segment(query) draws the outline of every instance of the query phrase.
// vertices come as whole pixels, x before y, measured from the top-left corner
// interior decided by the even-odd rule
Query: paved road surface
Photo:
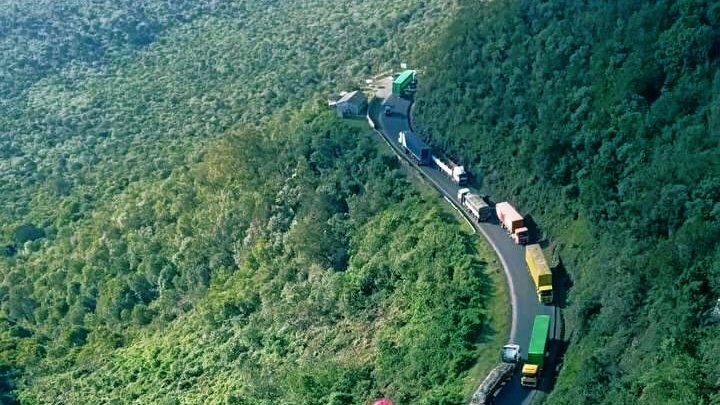
[[[475,225],[490,241],[506,267],[506,274],[511,284],[510,293],[514,293],[513,302],[513,321],[509,342],[520,344],[523,356],[527,353],[534,315],[543,314],[550,315],[552,320],[550,339],[554,338],[556,327],[555,307],[540,304],[537,300],[535,289],[524,260],[524,248],[515,244],[503,229],[496,224],[483,223]],[[398,131],[409,129],[408,115],[410,107],[410,101],[388,94],[390,82],[386,81],[386,85],[377,91],[378,97],[387,97],[383,102],[392,106],[393,112],[389,117],[379,112],[383,109],[378,108],[373,119],[379,126],[378,130],[391,143],[396,154],[402,150],[398,142]],[[535,391],[521,387],[519,372],[516,373],[511,382],[505,386],[497,396],[495,403],[502,405],[530,404]],[[447,198],[451,199],[456,206],[460,206],[457,196],[458,186],[453,183],[444,174],[434,167],[421,166],[417,168],[423,172]],[[548,390],[549,378],[541,380],[541,389]],[[553,370],[552,365],[548,365],[547,370]]]

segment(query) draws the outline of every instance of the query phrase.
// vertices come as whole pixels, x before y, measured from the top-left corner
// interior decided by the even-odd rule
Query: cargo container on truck
[[[392,87],[392,94],[399,95],[405,91],[411,84],[415,82],[416,75],[416,71],[412,70],[406,70],[401,72],[398,77],[393,80]]]
[[[413,157],[419,165],[428,165],[431,161],[431,150],[413,131],[399,131],[398,142],[406,152],[413,156]]]
[[[550,324],[550,316],[546,315],[537,315],[535,318],[528,348],[527,360],[522,368],[521,385],[527,387],[537,387],[544,363]]]
[[[463,188],[458,191],[457,197],[461,204],[472,217],[478,222],[487,221],[490,217],[492,212],[491,207],[487,204],[483,198],[478,195],[471,193],[469,188]]]
[[[496,205],[496,213],[502,227],[508,231],[516,244],[525,244],[528,242],[529,234],[528,230],[524,225],[524,218],[507,202],[501,202]]]
[[[433,155],[432,158],[433,161],[440,171],[447,175],[455,184],[462,186],[466,184],[468,179],[468,175],[463,166],[457,164],[450,160],[449,159],[447,164],[437,157]]]
[[[530,245],[527,245],[525,251],[525,258],[529,271],[531,277],[535,285],[538,301],[544,304],[550,304],[553,299],[552,274],[542,250],[539,244],[534,244]]]

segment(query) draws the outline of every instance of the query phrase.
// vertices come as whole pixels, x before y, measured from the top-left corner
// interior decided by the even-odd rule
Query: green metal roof
[[[550,323],[550,316],[546,315],[538,315],[535,317],[528,353],[531,354],[544,354],[545,350],[545,346],[548,335]]]
[[[415,71],[413,70],[404,70],[394,81],[394,83],[399,84],[403,83],[410,79],[415,73]]]

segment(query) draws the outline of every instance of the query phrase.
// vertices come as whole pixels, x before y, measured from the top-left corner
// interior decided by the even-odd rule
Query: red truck
[[[501,202],[496,205],[496,213],[502,227],[508,231],[516,244],[526,244],[529,238],[528,231],[524,224],[524,218],[516,211],[514,207],[507,202]]]

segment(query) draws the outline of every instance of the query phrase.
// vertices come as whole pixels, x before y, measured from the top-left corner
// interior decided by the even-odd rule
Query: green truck
[[[412,70],[406,70],[401,72],[399,76],[395,78],[392,84],[392,93],[396,95],[400,95],[404,91],[405,91],[408,86],[415,81],[416,71]]]
[[[521,386],[537,388],[539,379],[544,363],[547,343],[549,334],[550,322],[550,316],[546,315],[536,315],[534,322],[531,337],[528,349],[527,360],[522,368]]]

